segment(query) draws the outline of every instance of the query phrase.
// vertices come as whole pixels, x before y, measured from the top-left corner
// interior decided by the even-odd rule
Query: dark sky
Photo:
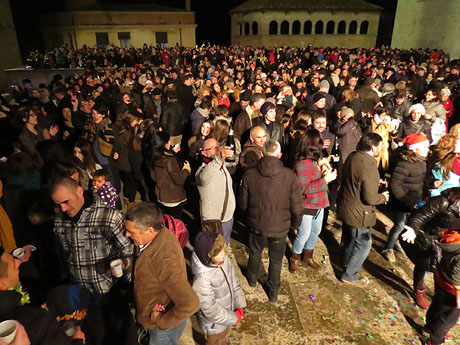
[[[65,1],[61,0],[9,0],[12,10],[21,52],[24,59],[32,49],[43,49],[43,43],[39,29],[39,15],[46,13],[65,10]],[[191,0],[192,10],[196,12],[196,21],[197,27],[196,31],[197,43],[200,44],[204,41],[210,41],[211,43],[226,44],[230,44],[230,19],[229,10],[246,1],[244,0]],[[380,21],[377,45],[383,44],[388,45],[391,43],[391,38],[396,7],[397,0],[367,0],[367,2],[373,3],[384,8]],[[185,8],[185,0],[156,0],[155,3],[167,6],[181,8]],[[114,3],[118,2],[127,3],[150,3],[152,0],[98,0],[103,3]]]

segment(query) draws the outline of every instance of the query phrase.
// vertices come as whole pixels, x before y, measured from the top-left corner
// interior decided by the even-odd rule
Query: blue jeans
[[[149,337],[150,337],[149,341],[149,345],[178,345],[178,341],[180,338],[186,325],[187,320],[186,318],[179,326],[170,328],[166,330],[148,329]]]
[[[232,217],[229,221],[225,222],[222,222],[222,225],[223,235],[225,239],[227,245],[229,245],[233,227],[234,219],[234,217]]]
[[[310,250],[314,250],[317,240],[322,228],[324,212],[324,209],[320,209],[315,216],[309,215],[303,215],[301,224],[299,228],[298,233],[293,245],[293,252],[296,254],[301,254],[303,249]]]
[[[362,265],[366,259],[371,249],[372,243],[371,229],[360,229],[352,227],[343,222],[342,229],[342,234],[340,246],[343,257],[343,263],[346,268],[344,273],[341,278],[342,280],[355,281],[359,279],[359,274]]]
[[[394,220],[393,218],[394,225],[390,231],[387,242],[386,248],[389,249],[393,249],[397,240],[398,240],[400,234],[403,232],[405,224],[406,224],[408,219],[410,215],[410,213],[401,212],[397,211],[394,211]]]

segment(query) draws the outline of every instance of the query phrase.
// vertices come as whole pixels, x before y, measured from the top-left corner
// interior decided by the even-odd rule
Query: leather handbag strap
[[[225,196],[224,201],[223,208],[221,216],[221,222],[223,221],[224,217],[228,202],[229,194],[228,184],[228,180],[224,165],[223,165],[221,169],[223,171],[225,178],[225,182],[226,186],[225,191]]]

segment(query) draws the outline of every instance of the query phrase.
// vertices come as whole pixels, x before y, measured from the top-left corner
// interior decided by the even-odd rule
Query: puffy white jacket
[[[198,322],[205,333],[210,334],[219,334],[237,323],[237,317],[235,310],[239,308],[246,308],[246,302],[244,293],[239,283],[232,264],[229,258],[225,256],[223,265],[220,267],[213,267],[205,266],[194,252],[192,256],[192,262],[191,267],[193,274],[193,289],[199,297],[200,305],[200,310],[198,313]]]

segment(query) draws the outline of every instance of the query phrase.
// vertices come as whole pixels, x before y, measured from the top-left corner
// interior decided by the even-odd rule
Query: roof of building
[[[382,11],[383,8],[366,2],[361,0],[285,0],[249,0],[231,10],[232,13],[237,12],[268,11],[287,11],[285,10],[297,11],[301,10],[314,12],[323,11],[329,11],[333,10],[338,11]]]
[[[74,8],[70,11],[92,11],[115,12],[184,12],[187,10],[183,9],[170,7],[154,4],[125,4],[121,3],[105,4],[95,3],[90,5]]]

